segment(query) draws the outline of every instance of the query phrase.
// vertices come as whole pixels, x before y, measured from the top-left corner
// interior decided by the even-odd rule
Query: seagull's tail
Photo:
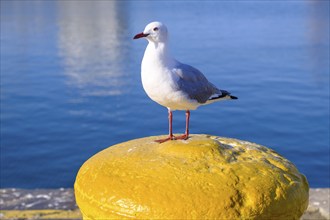
[[[220,90],[220,94],[214,94],[207,100],[210,101],[217,101],[221,99],[239,99],[235,96],[231,95],[228,91],[224,90]]]

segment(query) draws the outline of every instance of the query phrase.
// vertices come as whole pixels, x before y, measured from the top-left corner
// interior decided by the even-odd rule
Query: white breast
[[[172,74],[171,70],[163,67],[161,69],[159,66],[155,67],[146,66],[142,64],[141,76],[143,87],[148,96],[154,101],[161,105],[171,109],[172,110],[192,110],[196,109],[199,105],[196,101],[189,99],[189,97],[181,91],[177,89],[177,84],[178,76]]]
[[[143,87],[148,96],[154,101],[161,105],[171,109],[172,110],[191,110],[196,109],[199,105],[197,101],[189,99],[188,95],[179,90],[177,83],[179,79],[179,76],[173,72],[175,66],[177,61],[169,57],[165,56],[154,48],[154,45],[149,44],[146,49],[142,62],[141,69],[141,76]]]

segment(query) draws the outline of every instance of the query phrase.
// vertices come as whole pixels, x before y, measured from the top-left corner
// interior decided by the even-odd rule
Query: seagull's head
[[[136,35],[135,35],[133,39],[146,38],[150,43],[150,41],[155,43],[162,42],[166,42],[167,40],[168,33],[167,31],[167,27],[163,24],[160,22],[155,21],[157,22],[152,22],[147,25],[144,30],[144,31]]]

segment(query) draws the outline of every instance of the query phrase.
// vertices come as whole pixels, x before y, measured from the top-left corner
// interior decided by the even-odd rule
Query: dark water
[[[329,179],[329,1],[242,1],[196,2],[176,1],[156,3],[149,1],[139,2],[93,1],[1,1],[1,187],[45,188],[60,187],[72,187],[76,173],[84,161],[99,151],[113,144],[140,137],[167,133],[167,110],[150,100],[144,93],[140,79],[140,64],[146,44],[145,40],[133,41],[132,37],[143,30],[145,25],[151,21],[160,20],[167,24],[170,31],[172,53],[181,61],[197,67],[216,85],[233,93],[240,100],[215,103],[192,112],[191,133],[205,133],[247,140],[271,147],[295,163],[299,170],[306,175],[312,187],[330,187]],[[184,112],[174,112],[174,131],[179,133],[184,131]]]

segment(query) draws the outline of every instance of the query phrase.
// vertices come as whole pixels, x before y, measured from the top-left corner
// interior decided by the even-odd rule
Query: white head
[[[133,39],[138,39],[144,37],[150,42],[150,41],[155,43],[162,42],[166,42],[168,37],[168,33],[167,28],[165,25],[160,22],[155,21],[150,23],[145,27],[144,31],[136,35],[135,35]]]

